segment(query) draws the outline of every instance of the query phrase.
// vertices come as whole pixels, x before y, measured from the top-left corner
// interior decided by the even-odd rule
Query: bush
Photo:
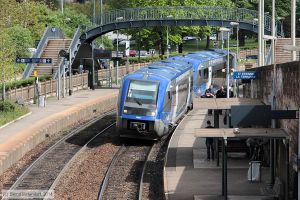
[[[15,110],[16,108],[16,104],[10,101],[4,100],[6,101],[1,101],[0,104],[0,111],[5,112],[11,112]]]
[[[35,78],[33,77],[31,77],[27,79],[23,79],[15,81],[8,83],[5,84],[5,90],[7,91],[15,88],[26,87],[27,85],[31,85],[34,84]],[[53,77],[49,75],[44,75],[40,77],[39,76],[39,81],[41,82],[49,80]],[[0,88],[1,91],[3,89],[3,85],[1,83]]]

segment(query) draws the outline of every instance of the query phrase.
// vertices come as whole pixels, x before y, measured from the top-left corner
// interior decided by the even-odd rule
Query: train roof
[[[171,80],[179,76],[185,72],[192,68],[192,67],[191,63],[188,62],[165,60],[161,61],[158,61],[146,66],[136,71],[134,74],[139,74],[156,76],[161,78]]]
[[[227,51],[219,49],[211,49],[213,50],[208,50],[196,52],[189,53],[183,56],[177,56],[169,58],[169,60],[177,60],[186,62],[190,62],[192,63],[194,68],[198,68],[199,65],[208,61],[217,59],[222,58],[227,55]]]

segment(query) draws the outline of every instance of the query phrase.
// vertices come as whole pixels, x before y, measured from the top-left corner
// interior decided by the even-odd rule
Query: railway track
[[[115,111],[111,111],[92,120],[77,128],[65,136],[53,145],[48,149],[41,155],[21,174],[8,191],[9,192],[17,190],[41,190],[45,191],[49,190],[54,182],[61,172],[72,158],[89,144],[96,138],[106,131],[106,130],[115,125]],[[5,195],[2,199],[4,200],[8,199]],[[101,123],[97,123],[100,119]]]
[[[134,146],[128,146],[124,145],[120,147],[118,151],[115,155],[107,170],[99,191],[98,200],[119,199],[141,199],[143,192],[143,180],[149,156],[153,148],[154,144],[146,144],[148,145]]]

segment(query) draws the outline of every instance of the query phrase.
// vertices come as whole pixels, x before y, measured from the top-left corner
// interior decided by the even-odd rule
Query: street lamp
[[[229,81],[230,77],[229,70],[229,42],[230,36],[229,38],[230,29],[223,27],[221,27],[220,30],[222,32],[226,32],[227,34],[227,64],[226,73],[227,89],[227,97],[228,99],[230,95],[229,94]]]
[[[169,58],[169,48],[170,50],[169,43],[169,29],[168,31],[169,26],[167,26],[167,58]],[[167,18],[173,18],[173,15],[168,15]]]
[[[239,23],[237,22],[230,22],[230,25],[237,28],[236,31],[237,29],[236,35],[237,33],[236,41],[237,39],[237,48],[236,52],[237,56],[237,61],[239,57],[239,39],[238,35],[239,31]]]
[[[116,51],[117,50],[116,54],[117,53],[116,69],[116,84],[118,87],[118,78],[119,74],[118,76],[119,61],[118,58],[119,60],[119,32],[117,28],[117,44],[116,49],[117,47]],[[118,17],[117,16],[116,21],[120,21],[124,19],[123,17]]]
[[[291,3],[291,34],[292,46],[296,46],[296,0],[292,0]],[[296,59],[296,51],[292,51],[292,61],[295,61]]]
[[[258,34],[259,50],[259,66],[263,66],[264,64],[264,52],[265,54],[264,47],[264,43],[263,39],[264,31],[264,0],[259,0],[259,8],[258,29],[259,27]]]
[[[230,25],[234,27],[236,27],[236,35],[237,33],[236,40],[237,44],[236,45],[236,63],[234,67],[235,67],[235,71],[239,60],[239,36],[238,38],[239,30],[239,23],[237,22],[230,22]],[[236,80],[234,80],[234,94],[235,98],[237,96],[236,93],[237,95],[236,88]]]

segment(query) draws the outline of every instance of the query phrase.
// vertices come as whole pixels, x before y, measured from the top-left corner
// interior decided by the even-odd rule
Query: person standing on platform
[[[216,96],[216,98],[226,98],[226,92],[223,86],[221,86],[221,88],[217,91]]]
[[[205,94],[205,98],[213,98],[214,96],[212,89],[213,87],[211,84],[207,90],[206,88]],[[210,109],[208,109],[208,115],[212,115],[212,110]]]
[[[206,137],[206,141],[207,153],[207,161],[211,160],[210,159],[211,157],[213,161],[214,159],[214,146],[213,141],[214,141],[212,137]],[[207,123],[207,127],[205,128],[213,128],[215,127],[211,126],[211,123],[208,119]]]
[[[216,96],[216,98],[226,98],[226,92],[224,88],[224,86],[220,86],[222,87],[217,91]],[[222,115],[222,110],[218,110],[218,114]]]

